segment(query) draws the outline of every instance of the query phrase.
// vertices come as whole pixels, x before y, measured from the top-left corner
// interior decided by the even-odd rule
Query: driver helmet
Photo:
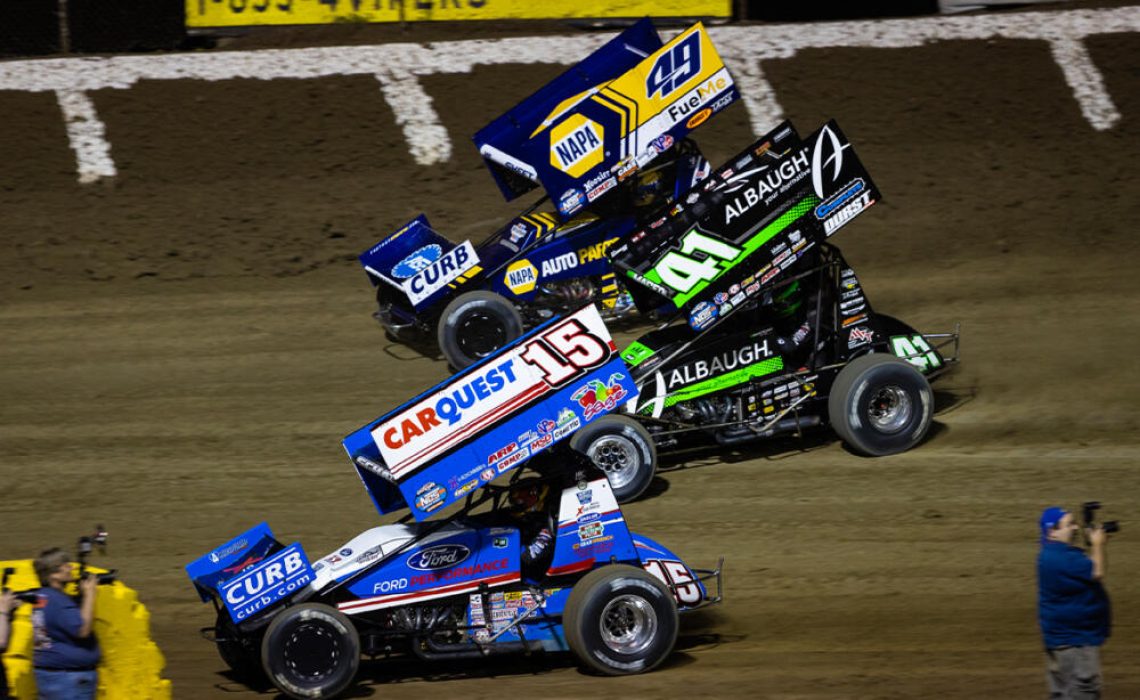
[[[661,196],[665,195],[666,183],[664,175],[660,169],[638,174],[634,188],[633,202],[636,207],[645,207],[653,205]]]
[[[518,515],[541,512],[544,508],[545,502],[550,488],[548,484],[536,480],[520,482],[512,486],[508,493],[508,498],[512,511]]]

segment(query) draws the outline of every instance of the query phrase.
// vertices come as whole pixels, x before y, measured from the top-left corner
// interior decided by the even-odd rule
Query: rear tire
[[[833,429],[854,451],[869,456],[884,456],[903,452],[915,446],[926,434],[932,421],[933,393],[926,378],[912,365],[894,356],[883,354],[868,354],[855,359],[840,371],[834,383],[828,400],[829,416]]]
[[[608,414],[597,419],[575,433],[570,440],[570,447],[585,455],[605,472],[616,500],[622,504],[632,501],[642,494],[652,481],[657,465],[657,457],[655,445],[651,435],[641,423],[625,415]]]
[[[451,366],[456,370],[461,370],[488,356],[523,334],[523,324],[521,316],[516,308],[502,296],[488,291],[480,290],[465,293],[452,300],[445,309],[438,323],[437,336],[439,347]]]
[[[660,664],[674,649],[679,627],[677,606],[673,595],[663,583],[645,571],[628,565],[609,565],[589,573],[573,587],[563,614],[563,625],[567,641],[573,653],[586,666],[604,675],[624,675],[646,672]]]
[[[266,632],[261,651],[262,664],[269,679],[277,688],[291,698],[332,698],[347,689],[354,679],[360,663],[360,643],[357,630],[344,614],[329,606],[316,603],[306,603],[284,609],[275,617]]]

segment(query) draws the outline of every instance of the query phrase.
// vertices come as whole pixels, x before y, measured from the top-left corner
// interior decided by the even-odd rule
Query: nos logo
[[[700,72],[701,61],[700,54],[700,46],[701,32],[695,31],[676,45],[669,49],[659,57],[649,73],[646,82],[646,99],[652,99],[659,91],[662,98],[666,97]]]
[[[470,551],[466,546],[458,544],[446,544],[429,548],[413,554],[405,561],[410,568],[422,571],[428,571],[449,568],[460,563],[468,558]]]
[[[394,266],[391,274],[398,279],[405,279],[415,276],[442,257],[442,247],[437,244],[430,244],[419,249]]]

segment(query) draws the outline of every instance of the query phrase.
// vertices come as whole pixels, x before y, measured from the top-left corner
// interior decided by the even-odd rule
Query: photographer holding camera
[[[100,658],[100,651],[93,631],[97,576],[84,576],[78,581],[79,595],[78,601],[65,593],[64,586],[72,580],[72,565],[67,554],[56,547],[43,552],[34,561],[34,568],[42,586],[32,616],[34,631],[34,651],[33,662],[39,700],[93,700],[97,688],[96,666]]]
[[[1038,559],[1038,614],[1048,660],[1047,682],[1052,700],[1082,700],[1100,698],[1101,688],[1100,648],[1111,633],[1111,613],[1109,600],[1103,584],[1106,568],[1107,532],[1116,530],[1116,523],[1105,523],[1103,527],[1093,523],[1093,511],[1101,506],[1097,503],[1086,503],[1084,510],[1084,533],[1089,546],[1088,554],[1072,542],[1081,528],[1073,514],[1058,507],[1045,508],[1040,519],[1041,547]]]

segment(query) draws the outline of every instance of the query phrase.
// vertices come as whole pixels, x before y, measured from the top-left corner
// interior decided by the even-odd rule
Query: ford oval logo
[[[430,244],[415,251],[393,267],[391,275],[399,279],[407,279],[418,274],[442,257],[442,247],[437,244]]]
[[[466,560],[470,554],[470,550],[466,546],[457,544],[446,544],[432,547],[410,555],[406,561],[410,568],[422,571],[427,571],[450,568]]]

